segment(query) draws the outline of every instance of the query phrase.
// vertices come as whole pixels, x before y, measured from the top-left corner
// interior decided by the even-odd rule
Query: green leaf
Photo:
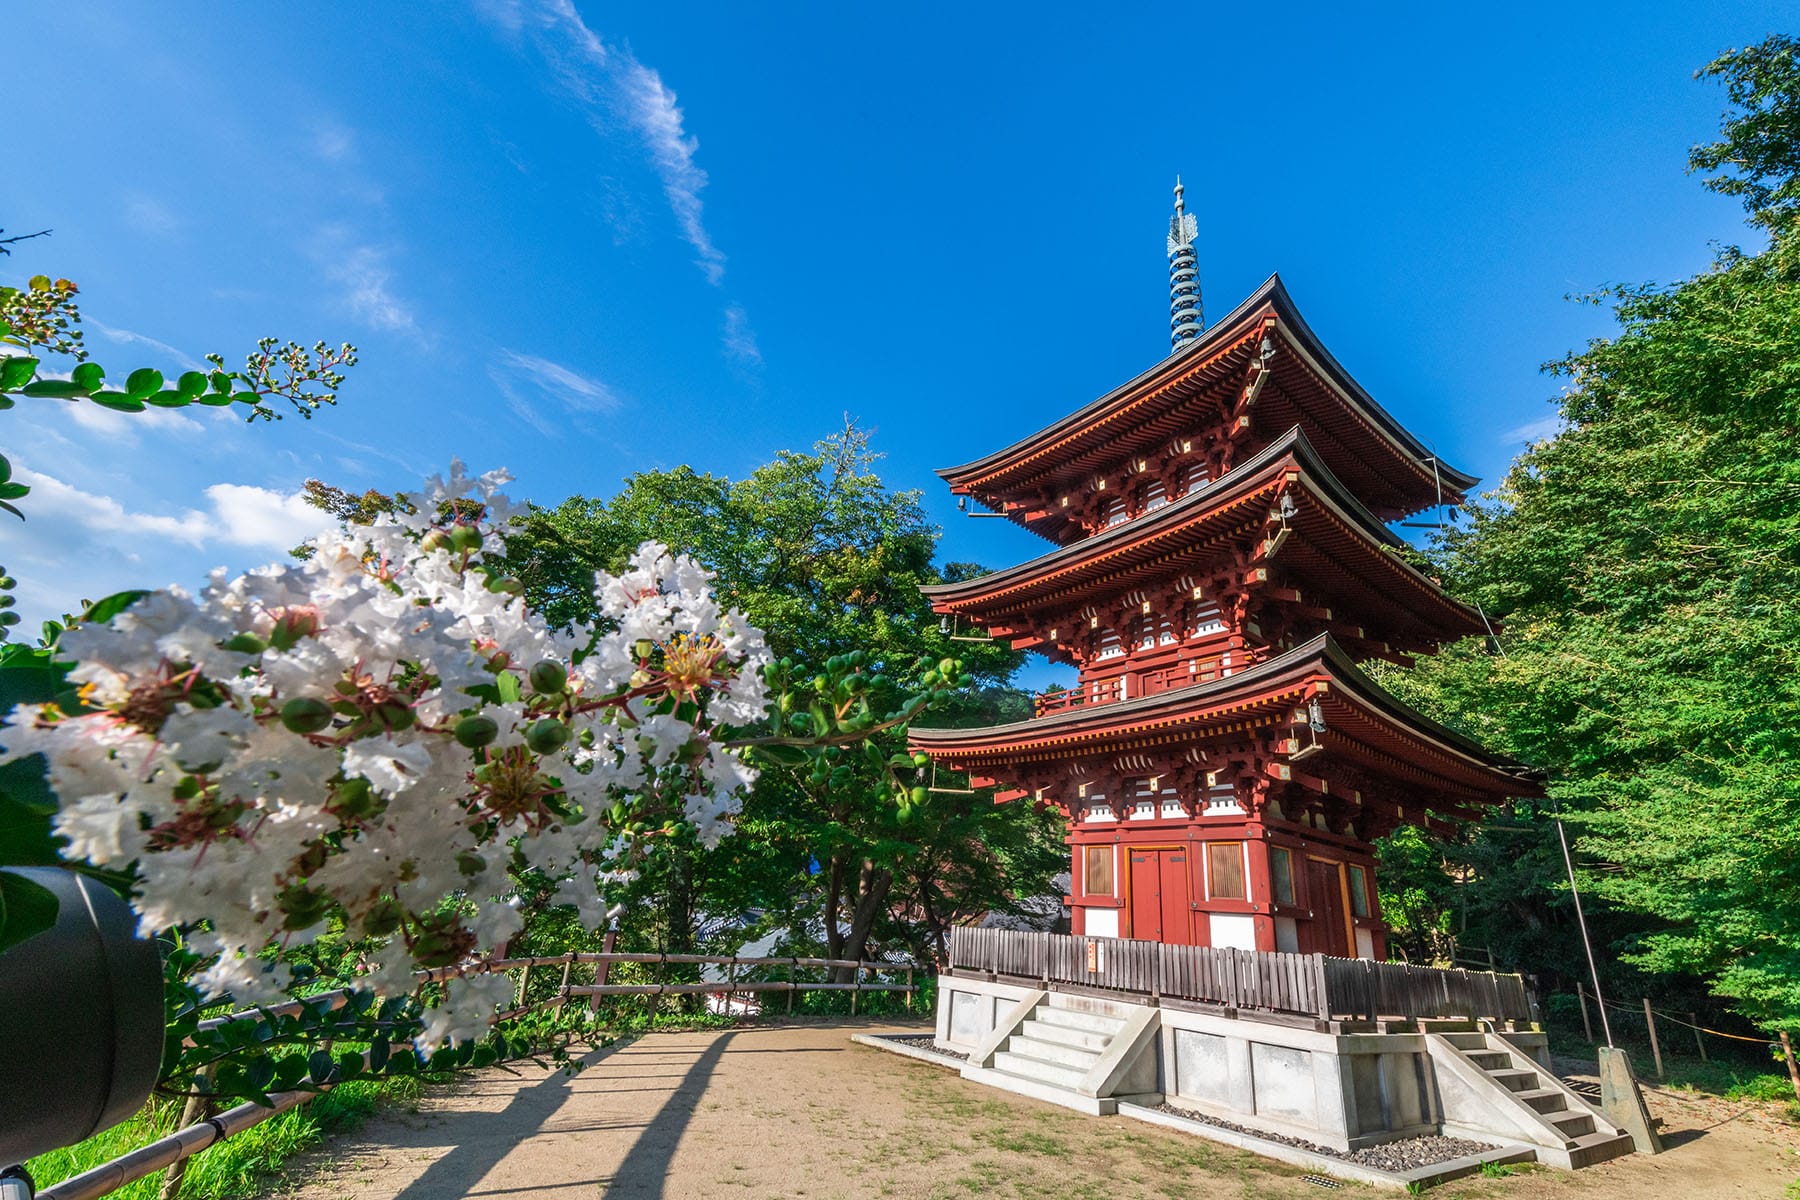
[[[213,391],[222,396],[229,397],[233,388],[233,382],[230,375],[222,371],[212,371],[208,377],[208,381]]]
[[[322,1048],[312,1052],[307,1059],[307,1073],[314,1084],[324,1084],[331,1079],[336,1063],[330,1051]]]
[[[119,613],[149,594],[147,590],[131,590],[115,593],[91,604],[81,615],[81,621],[99,624],[108,622]]]
[[[197,398],[208,389],[208,380],[205,373],[198,371],[187,371],[180,375],[176,383],[176,390],[190,399]]]
[[[27,396],[48,398],[79,399],[86,395],[86,390],[71,381],[38,379],[16,390]]]
[[[368,1051],[368,1057],[369,1069],[373,1072],[381,1072],[386,1066],[391,1056],[391,1047],[389,1041],[384,1037],[378,1037],[371,1044]]]
[[[233,403],[232,397],[227,394],[220,394],[213,392],[208,392],[195,398],[193,402],[212,407],[225,407]]]
[[[37,882],[12,873],[0,871],[0,952],[54,926],[60,908],[56,895]]]
[[[159,407],[170,408],[187,406],[191,402],[191,398],[187,395],[175,390],[166,389],[144,398],[146,403]]]
[[[517,702],[521,696],[521,682],[517,675],[508,671],[502,671],[496,678],[496,689],[501,704],[509,704]]]
[[[90,361],[78,364],[71,373],[72,382],[90,393],[100,388],[104,375],[104,369],[98,364]]]
[[[33,357],[23,356],[0,359],[0,391],[16,391],[22,388],[34,378],[40,361]]]
[[[291,1090],[308,1075],[309,1066],[307,1057],[300,1054],[292,1054],[283,1057],[277,1062],[272,1079],[274,1089],[283,1090]]]
[[[250,1061],[245,1068],[245,1082],[250,1090],[260,1092],[268,1088],[276,1077],[276,1063],[272,1058],[265,1054]]]
[[[137,369],[131,372],[126,381],[126,391],[128,395],[140,399],[149,397],[162,388],[164,378],[160,371],[147,367]]]
[[[16,499],[28,494],[31,490],[30,486],[9,482],[0,485],[0,498],[5,500]]]
[[[115,411],[132,412],[142,412],[145,406],[142,401],[118,392],[99,392],[90,397],[92,401]]]

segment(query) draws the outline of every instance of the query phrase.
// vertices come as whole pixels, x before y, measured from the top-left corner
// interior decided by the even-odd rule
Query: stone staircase
[[[1145,1006],[1117,1004],[1058,993],[1038,994],[1016,1013],[1023,1018],[998,1029],[990,1050],[972,1055],[964,1077],[1095,1115],[1109,1115],[1117,1111],[1118,1093],[1127,1089],[1141,1070],[1130,1069],[1129,1057],[1153,1061],[1153,1055],[1132,1055],[1154,1032],[1156,1010]],[[1148,1097],[1148,1089],[1156,1087],[1153,1076],[1145,1085],[1141,1079],[1130,1095]]]
[[[1444,1089],[1445,1131],[1479,1139],[1497,1134],[1532,1143],[1541,1161],[1570,1169],[1588,1166],[1634,1152],[1632,1137],[1596,1112],[1548,1069],[1498,1034],[1481,1030],[1432,1033],[1433,1056],[1442,1065],[1468,1069],[1451,1071],[1471,1093],[1482,1091],[1478,1077],[1499,1091],[1477,1101],[1478,1112],[1470,1109],[1458,1089]]]

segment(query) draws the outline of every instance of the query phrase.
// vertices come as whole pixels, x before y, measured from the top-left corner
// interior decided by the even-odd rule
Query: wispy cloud
[[[174,211],[157,199],[141,193],[135,193],[128,196],[125,209],[125,219],[128,225],[139,232],[165,237],[173,234],[179,230],[181,221]]]
[[[313,252],[331,283],[342,290],[343,302],[351,313],[375,329],[399,333],[419,333],[419,326],[412,309],[394,290],[388,250],[384,247],[357,239],[346,227],[334,226],[323,230],[315,240]]]
[[[342,163],[355,157],[356,143],[353,131],[338,122],[327,119],[319,122],[312,131],[311,148],[316,157],[328,163]]]
[[[696,264],[712,285],[723,282],[726,259],[706,228],[702,195],[709,179],[696,160],[699,142],[686,131],[685,117],[675,94],[656,70],[638,61],[628,48],[608,44],[587,25],[571,0],[541,0],[529,14],[537,45],[564,91],[581,104],[590,124],[605,137],[621,123],[633,130],[646,152],[683,237],[696,254]],[[526,25],[527,13],[522,4],[477,0],[477,11],[508,34],[516,34]]]
[[[754,332],[750,326],[747,313],[741,306],[734,304],[726,308],[723,344],[727,356],[740,364],[753,367],[762,365],[762,355]]]
[[[166,343],[152,337],[132,331],[109,326],[90,317],[84,317],[84,324],[96,330],[110,340],[121,345],[136,345],[145,347],[162,356],[167,364],[173,364],[185,370],[205,371],[209,368],[201,361]]]
[[[1500,440],[1507,445],[1533,444],[1554,436],[1562,430],[1563,423],[1560,415],[1552,415],[1541,419],[1529,422],[1508,430],[1502,434]]]
[[[617,394],[603,382],[563,365],[544,358],[502,349],[497,364],[489,368],[489,375],[516,415],[545,436],[554,436],[561,432],[558,419],[571,419],[578,424],[585,424],[585,418],[615,411],[622,402]]]

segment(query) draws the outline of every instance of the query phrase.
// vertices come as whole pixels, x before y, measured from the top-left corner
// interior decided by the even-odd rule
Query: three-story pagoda
[[[1072,856],[1072,932],[1244,949],[1385,958],[1385,932],[1376,896],[1372,842],[1404,823],[1434,829],[1539,789],[1527,771],[1415,712],[1372,681],[1359,665],[1371,659],[1399,663],[1485,629],[1482,618],[1408,563],[1387,524],[1464,497],[1477,480],[1437,460],[1352,379],[1306,324],[1276,276],[1210,328],[1204,325],[1193,245],[1196,231],[1178,186],[1169,239],[1172,354],[1147,372],[1010,447],[939,473],[953,489],[1047,539],[1055,548],[1029,562],[968,581],[926,588],[934,610],[1079,670],[1076,687],[1039,696],[1032,719],[999,727],[913,730],[912,745],[1007,800],[1055,804],[1067,818]]]

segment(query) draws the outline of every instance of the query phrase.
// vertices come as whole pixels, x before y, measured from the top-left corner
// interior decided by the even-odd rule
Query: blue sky
[[[1164,232],[1176,172],[1197,215],[1206,307],[1220,314],[1277,269],[1316,331],[1381,402],[1455,464],[1493,481],[1527,439],[1545,431],[1556,386],[1537,367],[1609,328],[1605,313],[1564,299],[1613,281],[1673,280],[1705,268],[1711,243],[1748,240],[1739,209],[1684,175],[1685,148],[1715,132],[1724,97],[1690,73],[1720,50],[1780,30],[1785,5],[1744,3],[1521,6],[1287,6],[1278,18],[1159,6],[572,5],[565,0],[479,0],[418,6],[87,3],[35,10],[9,54],[10,167],[0,178],[0,226],[56,231],[0,262],[0,277],[63,274],[81,283],[94,355],[112,371],[246,351],[259,335],[356,342],[363,356],[334,412],[250,428],[208,412],[125,416],[43,400],[6,412],[0,443],[36,492],[0,539],[28,621],[125,586],[197,583],[210,566],[247,567],[276,557],[315,521],[294,495],[309,475],[353,488],[407,486],[454,456],[519,475],[514,493],[551,504],[572,493],[609,495],[629,471],[686,464],[732,476],[838,428],[846,412],[875,431],[891,483],[924,489],[951,558],[1004,566],[1039,550],[1029,534],[961,518],[931,471],[994,450],[1143,370],[1167,352]]]

